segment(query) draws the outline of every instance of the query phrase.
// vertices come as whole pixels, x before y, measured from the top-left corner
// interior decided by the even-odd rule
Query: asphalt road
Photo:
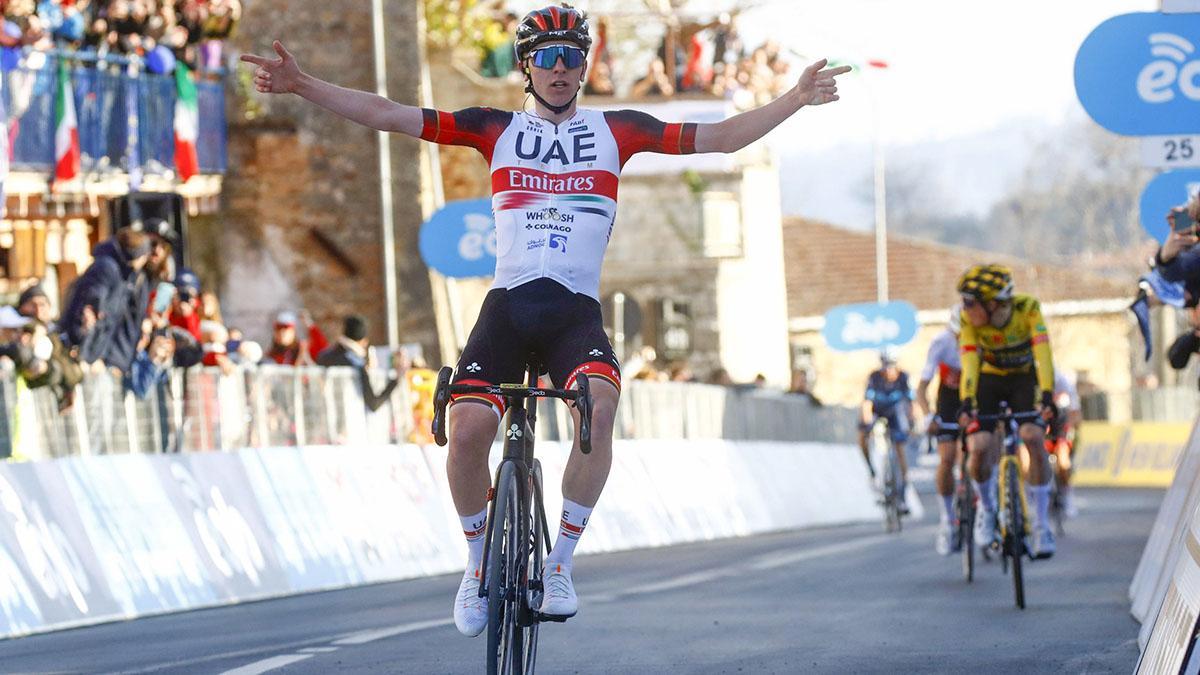
[[[1056,558],[1027,565],[1027,611],[1013,607],[1011,583],[994,562],[979,569],[974,585],[962,581],[958,556],[942,558],[933,553],[934,516],[889,536],[877,524],[766,535],[743,539],[578,558],[575,577],[581,598],[581,613],[568,623],[543,627],[538,663],[544,673],[783,673],[812,672],[1129,673],[1137,657],[1137,626],[1128,613],[1127,589],[1163,493],[1159,491],[1084,491],[1080,518],[1069,521]],[[127,621],[0,642],[0,668],[3,672],[254,673],[480,673],[485,640],[463,638],[454,630],[449,613],[458,576],[443,576]]]

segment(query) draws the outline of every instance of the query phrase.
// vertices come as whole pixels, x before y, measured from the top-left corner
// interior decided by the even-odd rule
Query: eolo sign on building
[[[1121,135],[1142,137],[1142,161],[1148,167],[1168,169],[1149,183],[1141,199],[1141,221],[1144,229],[1161,242],[1167,234],[1165,217],[1170,208],[1186,203],[1189,196],[1200,191],[1200,12],[1200,2],[1189,0],[1164,0],[1165,10],[1178,6],[1183,12],[1135,13],[1116,16],[1102,23],[1083,41],[1075,61],[1075,82],[1077,94],[1086,112],[1103,127]]]

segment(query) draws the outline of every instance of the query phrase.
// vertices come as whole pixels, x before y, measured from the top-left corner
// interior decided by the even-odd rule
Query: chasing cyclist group
[[[936,438],[939,462],[934,480],[941,499],[941,516],[934,546],[939,554],[948,555],[961,549],[959,525],[956,521],[954,467],[962,462],[960,437],[966,436],[967,473],[979,497],[974,536],[979,545],[987,547],[997,538],[997,465],[1000,454],[1000,437],[978,421],[980,416],[1001,414],[1003,404],[1015,414],[1039,412],[1037,421],[1021,424],[1022,464],[1027,472],[1027,497],[1034,506],[1034,521],[1027,548],[1035,558],[1050,558],[1057,548],[1049,516],[1052,482],[1056,480],[1064,516],[1072,517],[1078,513],[1070,487],[1071,454],[1081,415],[1080,401],[1074,385],[1064,372],[1055,370],[1046,326],[1037,298],[1015,292],[1011,270],[1001,265],[976,265],[964,272],[957,285],[960,303],[952,309],[945,329],[932,340],[914,397],[892,351],[881,353],[881,368],[870,375],[861,412],[859,442],[870,472],[875,477],[867,435],[879,419],[885,421],[892,442],[902,449],[915,423],[914,405],[928,422],[927,433]],[[897,452],[901,496],[908,472],[904,451]],[[934,408],[929,405],[929,387],[936,376],[938,385]]]

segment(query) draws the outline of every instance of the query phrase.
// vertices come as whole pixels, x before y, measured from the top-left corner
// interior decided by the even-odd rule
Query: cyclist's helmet
[[[518,63],[523,64],[530,52],[543,43],[561,40],[572,42],[586,53],[589,52],[592,42],[589,32],[589,24],[585,14],[565,4],[561,6],[550,6],[533,11],[526,15],[517,28],[514,47]]]
[[[897,365],[898,361],[895,349],[889,346],[882,349],[879,354],[880,358],[881,366],[885,368]]]
[[[1005,266],[996,264],[975,265],[964,273],[959,282],[957,287],[960,294],[972,297],[982,302],[994,300],[1001,301],[1011,300],[1014,288],[1011,270]]]
[[[955,334],[959,334],[961,331],[961,316],[962,308],[961,304],[955,304],[950,310],[948,321],[948,328]]]

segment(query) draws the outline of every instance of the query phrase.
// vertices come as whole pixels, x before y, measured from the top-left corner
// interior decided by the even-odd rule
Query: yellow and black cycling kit
[[[981,376],[1023,376],[1030,379],[1035,369],[1037,387],[1042,391],[1054,391],[1054,372],[1048,333],[1038,300],[1030,295],[1018,294],[1012,298],[1012,314],[1005,327],[997,328],[990,325],[974,327],[963,311],[959,342],[962,364],[960,398],[965,401],[977,398]]]

